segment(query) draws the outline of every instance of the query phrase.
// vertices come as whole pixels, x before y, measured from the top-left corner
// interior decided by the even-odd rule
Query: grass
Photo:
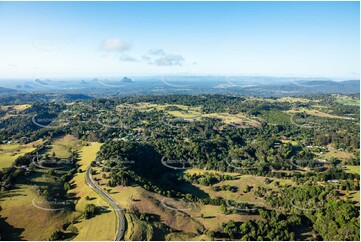
[[[10,111],[8,110],[12,109],[19,112],[23,111],[28,108],[32,106],[29,104],[22,104],[20,105],[8,105],[0,106],[0,108],[6,111]]]
[[[276,100],[279,102],[286,102],[295,103],[299,102],[304,103],[308,103],[314,100],[305,99],[305,98],[289,97],[283,97]]]
[[[337,97],[335,101],[337,103],[344,105],[356,106],[360,106],[360,100],[358,99],[347,96],[337,95]]]
[[[206,173],[216,174],[220,174],[229,175],[236,177],[240,175],[239,174],[228,172],[223,172],[215,170],[209,170],[194,168],[190,169],[188,169],[184,172],[191,175],[196,174],[198,175]]]
[[[241,113],[236,114],[222,113],[212,113],[210,114],[203,114],[202,117],[206,117],[217,118],[221,119],[224,123],[229,124],[231,124],[239,126],[250,126],[259,127],[260,125],[260,123],[256,120],[248,118],[247,117],[245,114]]]
[[[298,146],[299,144],[299,142],[291,140],[289,140],[281,139],[281,142],[285,144],[288,143],[289,143],[294,146]]]
[[[19,157],[25,155],[23,154],[29,153],[35,150],[36,149],[35,145],[38,145],[42,143],[41,141],[37,141],[25,145],[19,144],[6,144],[0,145],[0,169],[11,167],[11,166],[15,160]]]
[[[96,205],[102,205],[109,206],[106,201],[89,186],[86,184],[85,175],[85,170],[96,157],[96,152],[100,149],[101,143],[90,143],[89,146],[76,147],[80,152],[81,158],[79,162],[81,168],[84,172],[76,174],[72,181],[73,187],[69,192],[79,199],[76,205],[76,212],[45,211],[35,207],[32,203],[35,198],[36,204],[40,204],[44,207],[46,203],[42,196],[38,196],[33,186],[28,185],[27,179],[23,178],[17,181],[16,188],[12,190],[0,193],[1,205],[3,209],[0,214],[12,228],[6,230],[8,231],[2,233],[4,238],[11,240],[48,240],[51,234],[56,230],[61,230],[64,224],[77,219],[76,223],[72,224],[78,231],[78,235],[73,239],[78,240],[114,240],[117,229],[117,217],[113,211],[102,213],[92,218],[87,220],[79,218],[87,203],[92,203]],[[30,180],[32,185],[50,185],[56,181],[48,176],[46,170],[36,170],[31,173]],[[72,137],[62,137],[62,141],[77,142]],[[17,146],[14,145],[6,147],[6,150],[11,150]],[[88,195],[92,200],[89,201],[84,198]],[[60,140],[55,141],[60,143]],[[70,234],[68,230],[66,233]]]
[[[238,214],[229,214],[227,215],[222,213],[219,206],[209,205],[202,205],[204,206],[200,206],[200,210],[193,214],[190,215],[195,216],[196,216],[196,219],[201,223],[202,223],[207,230],[216,231],[222,231],[222,223],[228,222],[231,221],[235,221],[242,222],[250,220],[255,220],[260,219],[260,216],[256,215]],[[200,214],[204,215],[201,218]]]
[[[64,224],[71,221],[80,216],[80,212],[45,211],[33,205],[33,199],[38,206],[51,208],[47,205],[49,205],[43,197],[38,195],[34,187],[35,186],[47,186],[54,187],[57,182],[54,178],[48,175],[46,170],[36,169],[31,172],[29,177],[22,177],[16,181],[15,188],[9,191],[1,192],[0,195],[2,208],[1,215],[6,218],[6,222],[12,227],[4,236],[9,236],[9,239],[20,240],[20,239],[31,240],[48,240],[51,234],[56,230],[61,230]],[[14,144],[12,145],[6,145],[3,149],[4,152],[12,152],[19,149],[18,144]],[[39,145],[43,143],[43,141],[36,141],[23,146],[27,149],[35,150],[35,145]],[[67,236],[73,236],[68,230],[67,232]]]
[[[185,215],[179,211],[175,212],[161,205],[161,201],[166,197],[145,190],[141,187],[137,186],[118,186],[111,189],[110,195],[118,202],[119,206],[127,210],[126,216],[128,227],[125,237],[128,240],[134,239],[139,240],[151,237],[149,227],[144,227],[143,222],[136,218],[131,212],[131,208],[137,208],[140,212],[159,215],[162,222],[171,228],[184,232],[180,233],[172,233],[166,236],[168,240],[176,240],[180,238],[185,238],[188,240],[198,238],[196,228],[203,227],[209,230],[222,231],[222,222],[227,222],[232,220],[237,221],[244,221],[252,219],[260,219],[259,215],[235,214],[222,214],[219,206],[197,204],[195,208],[188,210],[184,210]],[[217,196],[232,200],[245,201],[258,205],[263,199],[255,197],[252,191],[244,195],[240,195],[246,185],[261,186],[277,190],[278,188],[273,185],[275,183],[268,184],[264,184],[265,177],[247,175],[241,176],[234,173],[226,173],[239,179],[228,181],[222,181],[216,185],[222,185],[229,184],[239,187],[240,192],[234,193],[227,191],[216,192],[210,187],[199,185],[193,185],[205,192],[211,197]],[[207,171],[199,169],[190,169],[185,172],[192,174],[208,172],[221,173],[217,171]],[[273,181],[279,181],[281,185],[288,184],[295,185],[291,180],[272,178]],[[180,207],[173,198],[166,198],[175,208]],[[97,177],[101,180],[102,185],[105,189],[106,179],[101,179],[102,175],[98,173]]]
[[[142,102],[137,104],[137,107],[139,107],[141,111],[149,111],[153,109],[155,109],[158,111],[164,111],[169,114],[175,117],[178,117],[188,119],[186,118],[192,119],[196,117],[201,115],[200,109],[202,108],[200,106],[194,107],[186,106],[186,105],[166,104],[163,105],[159,104],[155,104]],[[182,110],[167,110],[168,108],[172,106]]]
[[[96,154],[102,144],[94,142],[89,145],[90,146],[85,146],[80,149],[81,160],[79,161],[80,167],[83,171],[82,173],[77,173],[72,181],[76,187],[68,192],[72,193],[79,198],[76,208],[76,212],[82,212],[87,204],[92,203],[96,205],[106,206],[110,206],[104,199],[89,186],[86,183],[85,177],[87,168],[90,164],[96,158]],[[82,220],[78,223],[74,225],[78,230],[79,234],[73,240],[114,240],[117,230],[117,217],[114,211],[110,211],[109,213],[103,213],[92,218],[87,220]],[[87,196],[92,199],[89,201],[84,198]]]
[[[356,166],[350,165],[346,165],[345,168],[345,172],[347,173],[351,173],[360,175],[360,166],[354,165]]]
[[[304,103],[308,103],[312,102],[317,103],[320,101],[318,100],[312,100],[303,98],[293,97],[285,97],[272,99],[270,98],[252,97],[248,97],[247,100],[251,101],[255,100],[260,101],[265,101],[273,103],[277,102],[281,102],[298,103],[296,102]]]
[[[335,150],[330,150],[330,151],[325,153],[325,154],[320,155],[319,157],[323,159],[335,158],[341,160],[341,161],[345,161],[353,157],[353,155],[351,153],[343,151]]]
[[[127,223],[127,228],[124,237],[126,241],[134,241],[132,240],[141,241],[142,239],[142,235],[145,234],[143,230],[141,229],[143,228],[142,224],[138,222],[136,217],[134,214],[126,213],[125,216]]]
[[[71,153],[71,150],[75,150],[80,148],[82,144],[83,143],[74,137],[75,136],[69,135],[65,135],[65,136],[54,138],[49,146],[46,147],[45,152],[51,155],[52,155],[54,151],[56,157],[61,158],[66,158],[70,157]]]
[[[284,112],[293,114],[296,113],[306,113],[306,114],[318,117],[325,118],[329,118],[344,119],[344,117],[331,114],[327,113],[314,109],[300,108],[295,108],[297,109],[292,109]]]
[[[289,179],[285,179],[271,178],[273,182],[269,184],[265,184],[265,177],[260,176],[248,175],[237,176],[237,179],[233,180],[222,181],[214,185],[220,186],[225,185],[229,185],[238,187],[238,192],[234,193],[227,191],[219,191],[217,192],[213,190],[211,186],[207,186],[198,184],[193,185],[197,187],[206,193],[213,198],[217,197],[221,197],[227,200],[232,200],[252,203],[256,205],[261,203],[262,198],[255,198],[253,191],[247,193],[243,193],[243,191],[246,186],[247,185],[255,187],[260,187],[269,188],[273,190],[278,190],[278,188],[274,186],[274,182],[277,181],[282,185],[295,185],[295,183]],[[191,168],[191,172],[187,171],[191,174],[194,173]],[[191,193],[193,191],[187,191]]]
[[[202,114],[201,111],[201,106],[192,107],[184,105],[166,104],[162,105],[142,102],[137,104],[138,108],[143,111],[149,111],[153,109],[160,111],[164,111],[169,114],[177,118],[182,118],[190,120],[200,120],[202,117],[217,118],[221,119],[224,123],[228,124],[232,124],[242,126],[253,126],[257,127],[260,125],[258,121],[247,118],[245,114],[241,113],[237,114],[222,113],[218,113]],[[182,110],[168,110],[166,109],[173,106]]]
[[[10,230],[2,231],[3,235],[10,240],[48,240],[51,234],[57,229],[61,229],[63,224],[68,221],[71,221],[73,217],[70,213],[66,213],[53,211],[46,211],[35,207],[31,204],[34,198],[37,204],[42,203],[42,206],[46,206],[45,200],[38,196],[33,187],[29,185],[19,184],[12,191],[1,192],[1,204],[2,210],[0,213],[3,218],[6,218],[6,222],[13,228]]]
[[[155,214],[159,216],[162,223],[176,230],[183,231],[190,233],[197,233],[197,229],[201,226],[198,221],[188,215],[185,216],[181,213],[162,206],[161,202],[165,197],[158,194],[147,191],[141,187],[137,186],[131,186],[127,187],[123,186],[117,186],[110,191],[110,196],[116,201],[118,202],[119,206],[127,210],[126,216],[128,229],[125,235],[125,239],[136,239],[134,240],[148,239],[158,235],[153,234],[153,229],[148,226],[134,215],[134,210],[149,214]],[[171,198],[166,198],[172,201],[176,201]],[[105,184],[104,180],[100,183]],[[103,187],[107,187],[104,184]]]

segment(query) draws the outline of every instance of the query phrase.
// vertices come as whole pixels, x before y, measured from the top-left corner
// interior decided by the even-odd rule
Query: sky
[[[346,78],[359,78],[360,64],[360,9],[359,2],[0,2],[0,78],[59,78],[88,77],[95,78],[125,76],[173,75],[241,75]]]

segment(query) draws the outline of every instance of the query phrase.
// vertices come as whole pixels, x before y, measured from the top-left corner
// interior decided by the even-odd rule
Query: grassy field
[[[296,113],[306,113],[306,114],[318,117],[325,118],[333,118],[344,119],[344,117],[339,116],[327,113],[314,109],[300,108],[296,108],[298,109],[292,109],[284,112],[293,114]]]
[[[299,142],[295,141],[282,139],[281,142],[285,144],[288,143],[292,144],[294,146],[298,146],[299,144]]]
[[[360,166],[356,166],[349,165],[345,166],[345,172],[348,173],[352,173],[360,175]]]
[[[308,103],[312,102],[317,103],[320,101],[318,100],[312,100],[303,98],[293,97],[285,97],[272,99],[270,98],[250,97],[248,97],[247,100],[252,101],[254,100],[259,101],[265,101],[273,103],[277,102],[281,102],[298,103],[296,102],[304,103]]]
[[[261,124],[257,120],[253,120],[249,118],[247,118],[245,114],[239,113],[240,114],[219,113],[201,114],[201,106],[194,107],[182,105],[165,104],[165,105],[156,104],[148,103],[138,103],[137,105],[133,105],[143,111],[149,111],[153,109],[160,111],[164,111],[168,114],[173,116],[177,118],[183,118],[187,120],[200,120],[202,117],[217,118],[221,119],[225,124],[231,124],[239,126],[253,126],[257,127]],[[181,110],[167,110],[171,107],[176,107]]]
[[[256,120],[248,118],[247,118],[245,114],[241,113],[236,114],[222,113],[213,113],[209,114],[203,114],[202,117],[206,117],[217,118],[221,119],[225,124],[231,124],[239,126],[250,126],[259,127],[260,125],[260,123]]]
[[[80,168],[84,171],[81,173],[77,173],[72,181],[75,186],[76,187],[68,192],[72,193],[79,198],[78,202],[76,206],[76,211],[81,212],[84,210],[86,204],[91,203],[95,204],[97,206],[101,205],[109,206],[104,199],[89,186],[86,183],[85,175],[85,171],[90,164],[96,157],[96,152],[100,149],[101,143],[97,143],[93,142],[88,146],[81,147],[80,152],[81,158],[79,162]],[[79,233],[73,240],[114,240],[116,233],[117,229],[116,225],[117,218],[114,210],[107,213],[103,213],[92,218],[87,220],[80,220],[77,224],[73,225],[78,229]],[[87,196],[92,199],[89,201],[84,198]]]
[[[35,145],[39,145],[43,142],[41,141],[38,141],[23,145],[19,144],[6,144],[0,145],[0,169],[10,167],[17,158],[24,155],[24,154],[29,153],[35,150],[36,149]]]
[[[87,146],[80,146],[79,141],[69,136],[65,136],[60,138],[53,140],[52,147],[61,146],[61,141],[65,141],[64,146],[68,146],[76,143],[75,149],[80,150],[80,167],[84,172],[76,174],[71,182],[73,187],[69,192],[79,199],[77,203],[75,212],[45,211],[33,205],[33,200],[38,204],[42,204],[42,207],[48,208],[46,201],[42,197],[38,195],[33,185],[44,186],[56,181],[48,176],[46,170],[36,170],[32,172],[30,177],[31,185],[29,185],[26,179],[20,179],[13,190],[0,193],[0,199],[2,208],[1,215],[9,225],[7,229],[8,233],[2,233],[4,237],[10,240],[48,240],[51,234],[56,230],[61,230],[63,225],[68,222],[76,220],[72,226],[78,231],[78,235],[73,239],[78,240],[114,240],[117,229],[117,218],[115,212],[111,211],[104,212],[90,219],[86,220],[80,217],[87,203],[92,203],[98,206],[109,206],[103,198],[94,191],[86,184],[85,175],[85,170],[96,157],[96,152],[100,149],[101,143],[91,143]],[[16,146],[8,146],[6,150],[10,150]],[[91,197],[89,201],[84,198],[87,196]],[[70,236],[70,231],[65,232]]]
[[[124,238],[128,239],[139,240],[153,238],[159,238],[160,235],[158,230],[156,235],[154,229],[150,227],[134,215],[134,210],[148,214],[154,214],[159,216],[161,221],[166,225],[175,230],[186,232],[181,236],[186,236],[186,240],[191,240],[197,233],[197,228],[201,228],[201,227],[221,229],[221,221],[239,220],[243,219],[241,215],[227,215],[219,213],[219,207],[215,206],[210,206],[214,208],[208,210],[210,216],[201,218],[202,209],[206,209],[203,204],[196,208],[198,209],[187,210],[183,212],[175,211],[162,205],[162,200],[165,199],[179,209],[181,209],[176,200],[172,198],[167,198],[158,194],[147,191],[138,186],[132,187],[119,186],[112,189],[111,196],[118,202],[119,206],[124,208],[127,211],[126,215],[128,228]],[[167,236],[167,239],[177,240],[179,234],[174,234]]]
[[[142,111],[149,111],[154,109],[158,111],[164,111],[169,114],[175,117],[178,117],[188,119],[199,119],[201,107],[200,106],[194,107],[187,106],[183,105],[165,104],[166,105],[148,103],[142,102],[143,103],[139,103],[135,106],[137,107]],[[180,110],[169,110],[170,107],[176,107]]]
[[[23,104],[21,105],[5,105],[1,106],[0,104],[0,109],[6,112],[3,116],[0,117],[0,120],[5,120],[9,118],[14,116],[21,115],[20,113],[30,107],[32,106],[29,104]]]
[[[353,157],[353,155],[351,153],[343,151],[335,150],[330,150],[330,151],[325,153],[325,154],[320,155],[319,157],[323,159],[335,158],[340,160],[343,161],[344,161]]]
[[[337,103],[345,105],[358,106],[360,106],[360,100],[358,99],[347,96],[337,95],[337,97],[335,101]]]
[[[193,185],[197,187],[206,193],[211,197],[215,198],[216,197],[221,197],[227,200],[232,200],[252,203],[256,205],[261,203],[262,198],[257,198],[252,191],[245,193],[243,191],[246,186],[258,187],[262,187],[267,188],[274,190],[280,189],[274,185],[274,181],[278,181],[281,186],[286,184],[291,185],[295,185],[295,183],[288,179],[284,179],[272,178],[273,182],[269,184],[265,184],[265,177],[260,176],[246,175],[240,176],[234,176],[238,179],[232,180],[222,181],[214,185],[220,186],[225,185],[237,186],[238,192],[234,193],[227,191],[219,191],[217,192],[213,190],[211,186],[207,186],[198,184]],[[185,171],[191,174],[195,173],[192,169]],[[202,170],[196,170],[198,175],[200,171],[207,172]],[[187,191],[191,193],[193,191]]]
[[[9,240],[48,240],[51,234],[57,229],[61,229],[63,224],[72,220],[74,215],[70,213],[65,213],[54,211],[46,211],[38,208],[33,205],[33,201],[35,198],[36,204],[42,204],[42,207],[47,207],[46,202],[39,196],[37,194],[33,187],[29,185],[19,184],[13,190],[5,192],[1,192],[0,197],[2,211],[0,212],[1,216],[5,218],[7,222],[11,227],[4,232],[2,231],[3,236]]]
[[[51,141],[51,145],[48,145],[44,150],[44,152],[50,155],[54,154],[52,153],[54,152],[57,158],[68,158],[71,154],[71,150],[79,150],[82,145],[82,141],[80,141],[73,136],[71,135],[66,135],[56,138],[55,138]]]
[[[126,241],[136,241],[149,240],[149,237],[147,240],[148,228],[143,222],[142,222],[133,214],[129,213],[125,213],[125,215],[127,223],[127,228],[124,237]]]
[[[197,204],[188,204],[191,209],[184,209],[184,204],[180,203],[175,199],[162,196],[158,194],[147,191],[141,187],[137,186],[118,186],[110,190],[111,196],[118,202],[119,206],[126,210],[128,227],[125,237],[127,239],[134,239],[139,240],[148,238],[154,236],[154,234],[148,234],[153,231],[148,227],[133,214],[134,209],[147,214],[154,214],[159,216],[161,221],[169,227],[179,231],[183,231],[183,233],[172,233],[167,235],[167,239],[172,240],[183,238],[190,240],[197,238],[197,228],[204,228],[209,230],[222,231],[222,222],[235,221],[244,221],[252,219],[260,219],[259,215],[243,214],[223,214],[220,210],[220,206]],[[234,193],[227,191],[214,192],[211,187],[199,185],[195,185],[189,188],[191,193],[194,188],[199,189],[206,193],[211,197],[219,196],[225,199],[235,200],[252,203],[258,205],[264,201],[260,198],[255,198],[253,191],[242,195],[242,191],[246,185],[257,186],[261,186],[275,190],[279,189],[272,184],[264,184],[265,178],[251,175],[240,176],[234,173],[226,173],[229,175],[233,175],[239,179],[228,181],[222,181],[216,185],[233,185],[239,187],[240,192]],[[215,173],[220,173],[217,171],[208,171],[197,169],[190,169],[185,172],[192,174],[196,173],[199,174],[206,172]],[[162,205],[163,198],[175,208],[180,211],[174,211]],[[272,178],[273,181],[279,181],[281,185],[294,183],[290,180],[278,179]],[[101,172],[96,177],[100,179],[103,187],[106,188],[106,180],[102,178]],[[136,234],[133,230],[138,231]]]
[[[23,111],[28,108],[32,106],[29,104],[22,104],[20,105],[8,105],[0,106],[0,108],[4,110],[5,111],[15,110],[16,111]]]

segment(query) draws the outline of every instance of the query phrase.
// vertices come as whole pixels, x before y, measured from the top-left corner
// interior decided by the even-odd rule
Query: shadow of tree
[[[24,230],[23,228],[16,228],[6,222],[6,219],[8,218],[1,218],[0,216],[0,226],[1,236],[1,240],[10,241],[25,241],[25,240],[21,235]]]

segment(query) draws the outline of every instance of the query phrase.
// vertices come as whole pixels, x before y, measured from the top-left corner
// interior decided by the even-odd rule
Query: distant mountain
[[[359,92],[360,88],[360,81],[358,80],[351,80],[347,81],[338,82],[332,81],[313,81],[305,82],[306,86],[306,87],[314,89],[309,91],[312,93],[316,92],[321,93],[336,93],[349,94],[357,92]]]
[[[12,90],[16,92],[17,93],[4,93],[4,95],[1,95],[1,90],[4,89],[0,87],[0,103],[4,105],[29,103],[40,102],[62,101],[69,102],[76,101],[89,100],[94,98],[92,97],[87,95],[81,94],[70,94],[38,93],[20,93],[15,90]]]
[[[151,95],[158,94],[162,95],[169,94],[223,94],[253,96],[270,96],[274,97],[289,96],[297,96],[318,93],[329,93],[350,94],[359,93],[360,87],[360,80],[354,80],[340,81],[305,79],[292,79],[277,81],[277,78],[271,78],[272,82],[265,77],[264,80],[260,78],[256,80],[250,79],[242,79],[236,80],[214,79],[206,77],[183,78],[183,79],[168,81],[162,81],[158,78],[146,78],[133,80],[127,77],[122,78],[104,79],[105,80],[93,79],[68,80],[66,81],[43,80],[25,81],[21,82],[0,84],[3,88],[15,89],[19,92],[32,92],[47,93],[70,94],[81,94],[95,97],[104,96],[114,96]]]
[[[43,81],[39,79],[35,79],[34,82],[39,84],[42,85],[47,85],[49,84],[45,81]]]
[[[126,83],[132,83],[133,82],[130,78],[124,77],[121,79],[121,82]]]
[[[358,80],[343,81],[339,82],[327,80],[321,81],[323,80],[300,80],[296,81],[293,81],[286,83],[263,86],[261,85],[257,87],[258,89],[257,91],[262,93],[266,95],[277,96],[296,95],[300,95],[320,93],[326,94],[328,93],[351,94],[358,93],[360,88],[360,81]]]
[[[26,84],[24,85],[17,85],[15,86],[17,90],[18,89],[35,89],[31,86]]]
[[[0,95],[9,94],[13,94],[18,92],[17,90],[8,88],[0,87]]]

